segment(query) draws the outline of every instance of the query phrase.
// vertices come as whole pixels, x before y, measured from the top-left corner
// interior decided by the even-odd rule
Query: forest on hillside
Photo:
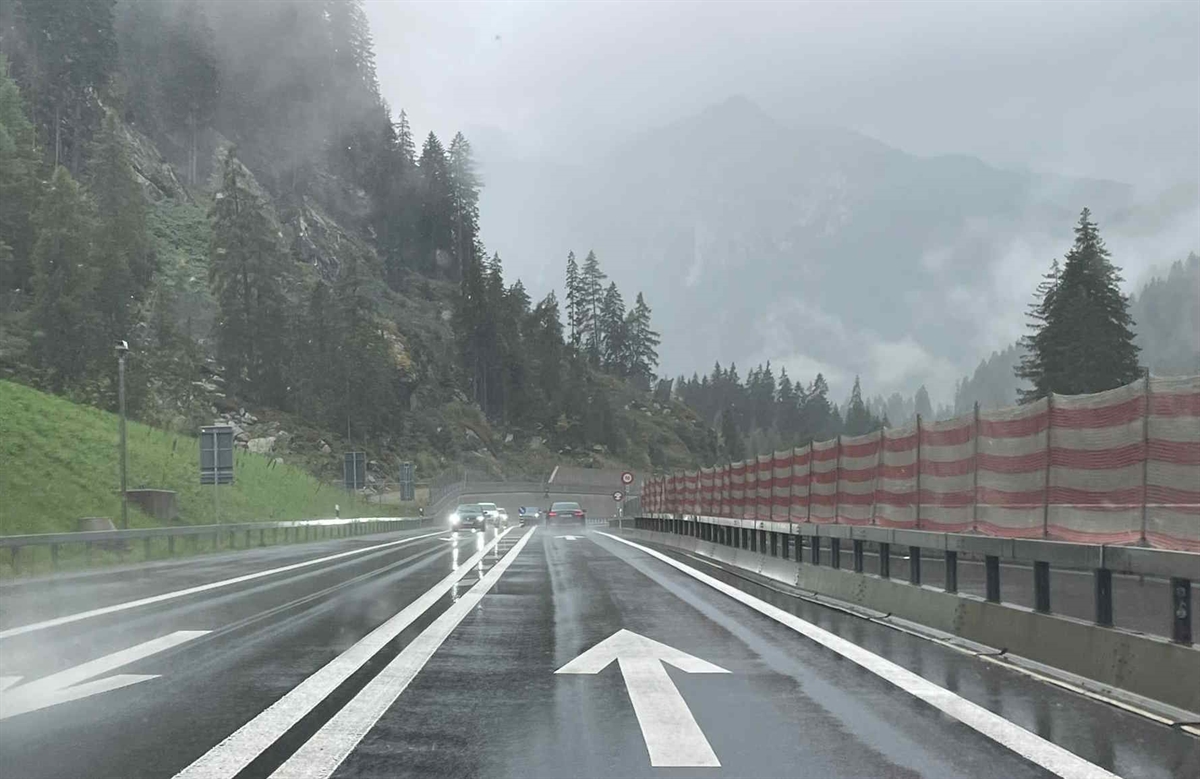
[[[479,230],[479,179],[470,142],[459,132],[446,144],[434,133],[415,139],[406,116],[380,98],[370,29],[360,0],[269,0],[246,4],[201,0],[81,0],[66,4],[16,0],[0,4],[0,370],[4,376],[104,408],[115,408],[114,341],[130,341],[129,403],[132,416],[183,430],[210,422],[215,412],[248,407],[285,414],[288,425],[312,427],[314,444],[335,440],[421,461],[426,472],[473,453],[502,471],[506,443],[642,464],[692,461],[705,427],[679,405],[656,417],[646,407],[658,354],[650,307],[640,292],[630,309],[591,253],[567,290],[565,313],[554,293],[533,302],[520,281],[506,281],[500,256],[488,253]],[[541,467],[518,459],[509,468]]]

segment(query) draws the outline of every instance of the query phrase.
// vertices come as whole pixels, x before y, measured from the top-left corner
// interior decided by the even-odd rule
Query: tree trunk
[[[55,104],[54,127],[54,149],[55,147],[54,163],[56,169],[60,163],[61,155],[61,127],[60,106],[57,100]]]
[[[81,159],[83,143],[82,138],[82,97],[76,97],[74,108],[74,116],[72,132],[72,157],[71,170],[73,175],[78,179],[81,167]]]
[[[197,167],[197,134],[195,113],[194,109],[189,109],[189,124],[191,132],[191,145],[189,163],[189,185],[193,187],[196,185]]]

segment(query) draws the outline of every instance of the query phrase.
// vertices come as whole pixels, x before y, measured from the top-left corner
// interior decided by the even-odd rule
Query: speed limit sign
[[[619,502],[623,501],[624,497],[624,493],[618,490],[613,492],[612,495],[614,501]]]
[[[628,471],[624,471],[621,476],[621,480],[624,485],[629,485],[633,483],[634,479],[634,474]]]

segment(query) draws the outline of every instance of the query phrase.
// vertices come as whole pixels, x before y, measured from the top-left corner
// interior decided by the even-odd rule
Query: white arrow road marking
[[[288,565],[135,600],[55,618],[41,622],[0,630],[0,639],[11,637],[142,606],[149,605],[229,586],[348,557],[387,548],[413,543],[420,540],[434,537],[438,533],[429,533],[395,541],[369,546]]]
[[[159,674],[121,674],[90,682],[88,680],[211,632],[206,630],[176,632],[94,660],[19,686],[12,686],[22,677],[3,677],[0,681],[0,720],[157,678]]]
[[[674,648],[627,630],[622,629],[558,669],[555,674],[597,674],[616,659],[623,677],[650,756],[651,765],[658,767],[719,767],[720,763],[686,703],[664,668],[664,662],[688,673],[729,673],[725,669]]]
[[[395,615],[312,675],[179,773],[175,779],[229,779],[237,774],[323,701],[385,646],[448,593],[482,561],[484,557],[510,530],[505,530],[439,582]]]
[[[366,734],[393,704],[446,639],[468,614],[474,609],[512,563],[536,531],[533,527],[460,599],[444,612],[403,650],[345,706],[271,775],[271,779],[328,779]]]
[[[1036,764],[1065,779],[1119,779],[1116,775],[974,703],[888,660],[809,622],[659,552],[623,538],[597,530],[600,535],[643,552],[780,623],[849,660]]]

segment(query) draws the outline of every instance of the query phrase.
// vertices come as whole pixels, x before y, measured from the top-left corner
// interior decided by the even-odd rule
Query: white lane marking
[[[1051,772],[1065,779],[1119,779],[1116,775],[966,699],[929,681],[918,675],[859,646],[702,572],[647,547],[601,531],[596,531],[601,535],[644,552],[797,632],[844,657]]]
[[[88,680],[209,633],[209,630],[184,630],[163,636],[18,686],[11,686],[21,677],[4,677],[0,685],[0,720],[157,678],[159,674],[121,674],[90,682]]]
[[[480,549],[465,562],[410,604],[290,691],[280,699],[176,775],[176,779],[226,779],[236,775],[324,700],[340,685],[454,587],[480,563],[488,552],[507,534],[506,530]]]
[[[664,668],[663,663],[668,663],[688,673],[729,673],[725,669],[669,646],[627,630],[622,629],[558,669],[555,674],[596,674],[616,660],[621,671],[649,753],[651,765],[658,767],[719,767],[720,763],[686,703]]]
[[[572,541],[579,540],[582,536],[568,535],[564,535],[560,536],[556,536],[556,538],[559,538]]]
[[[302,562],[184,589],[108,606],[0,631],[0,639],[12,637],[83,620],[217,589],[352,556],[434,537],[438,533],[430,533],[414,537],[352,550]]]
[[[418,636],[350,701],[271,775],[271,779],[328,779],[365,735],[393,704],[450,634],[496,583],[536,532],[535,528],[527,533],[460,599],[441,615]]]

